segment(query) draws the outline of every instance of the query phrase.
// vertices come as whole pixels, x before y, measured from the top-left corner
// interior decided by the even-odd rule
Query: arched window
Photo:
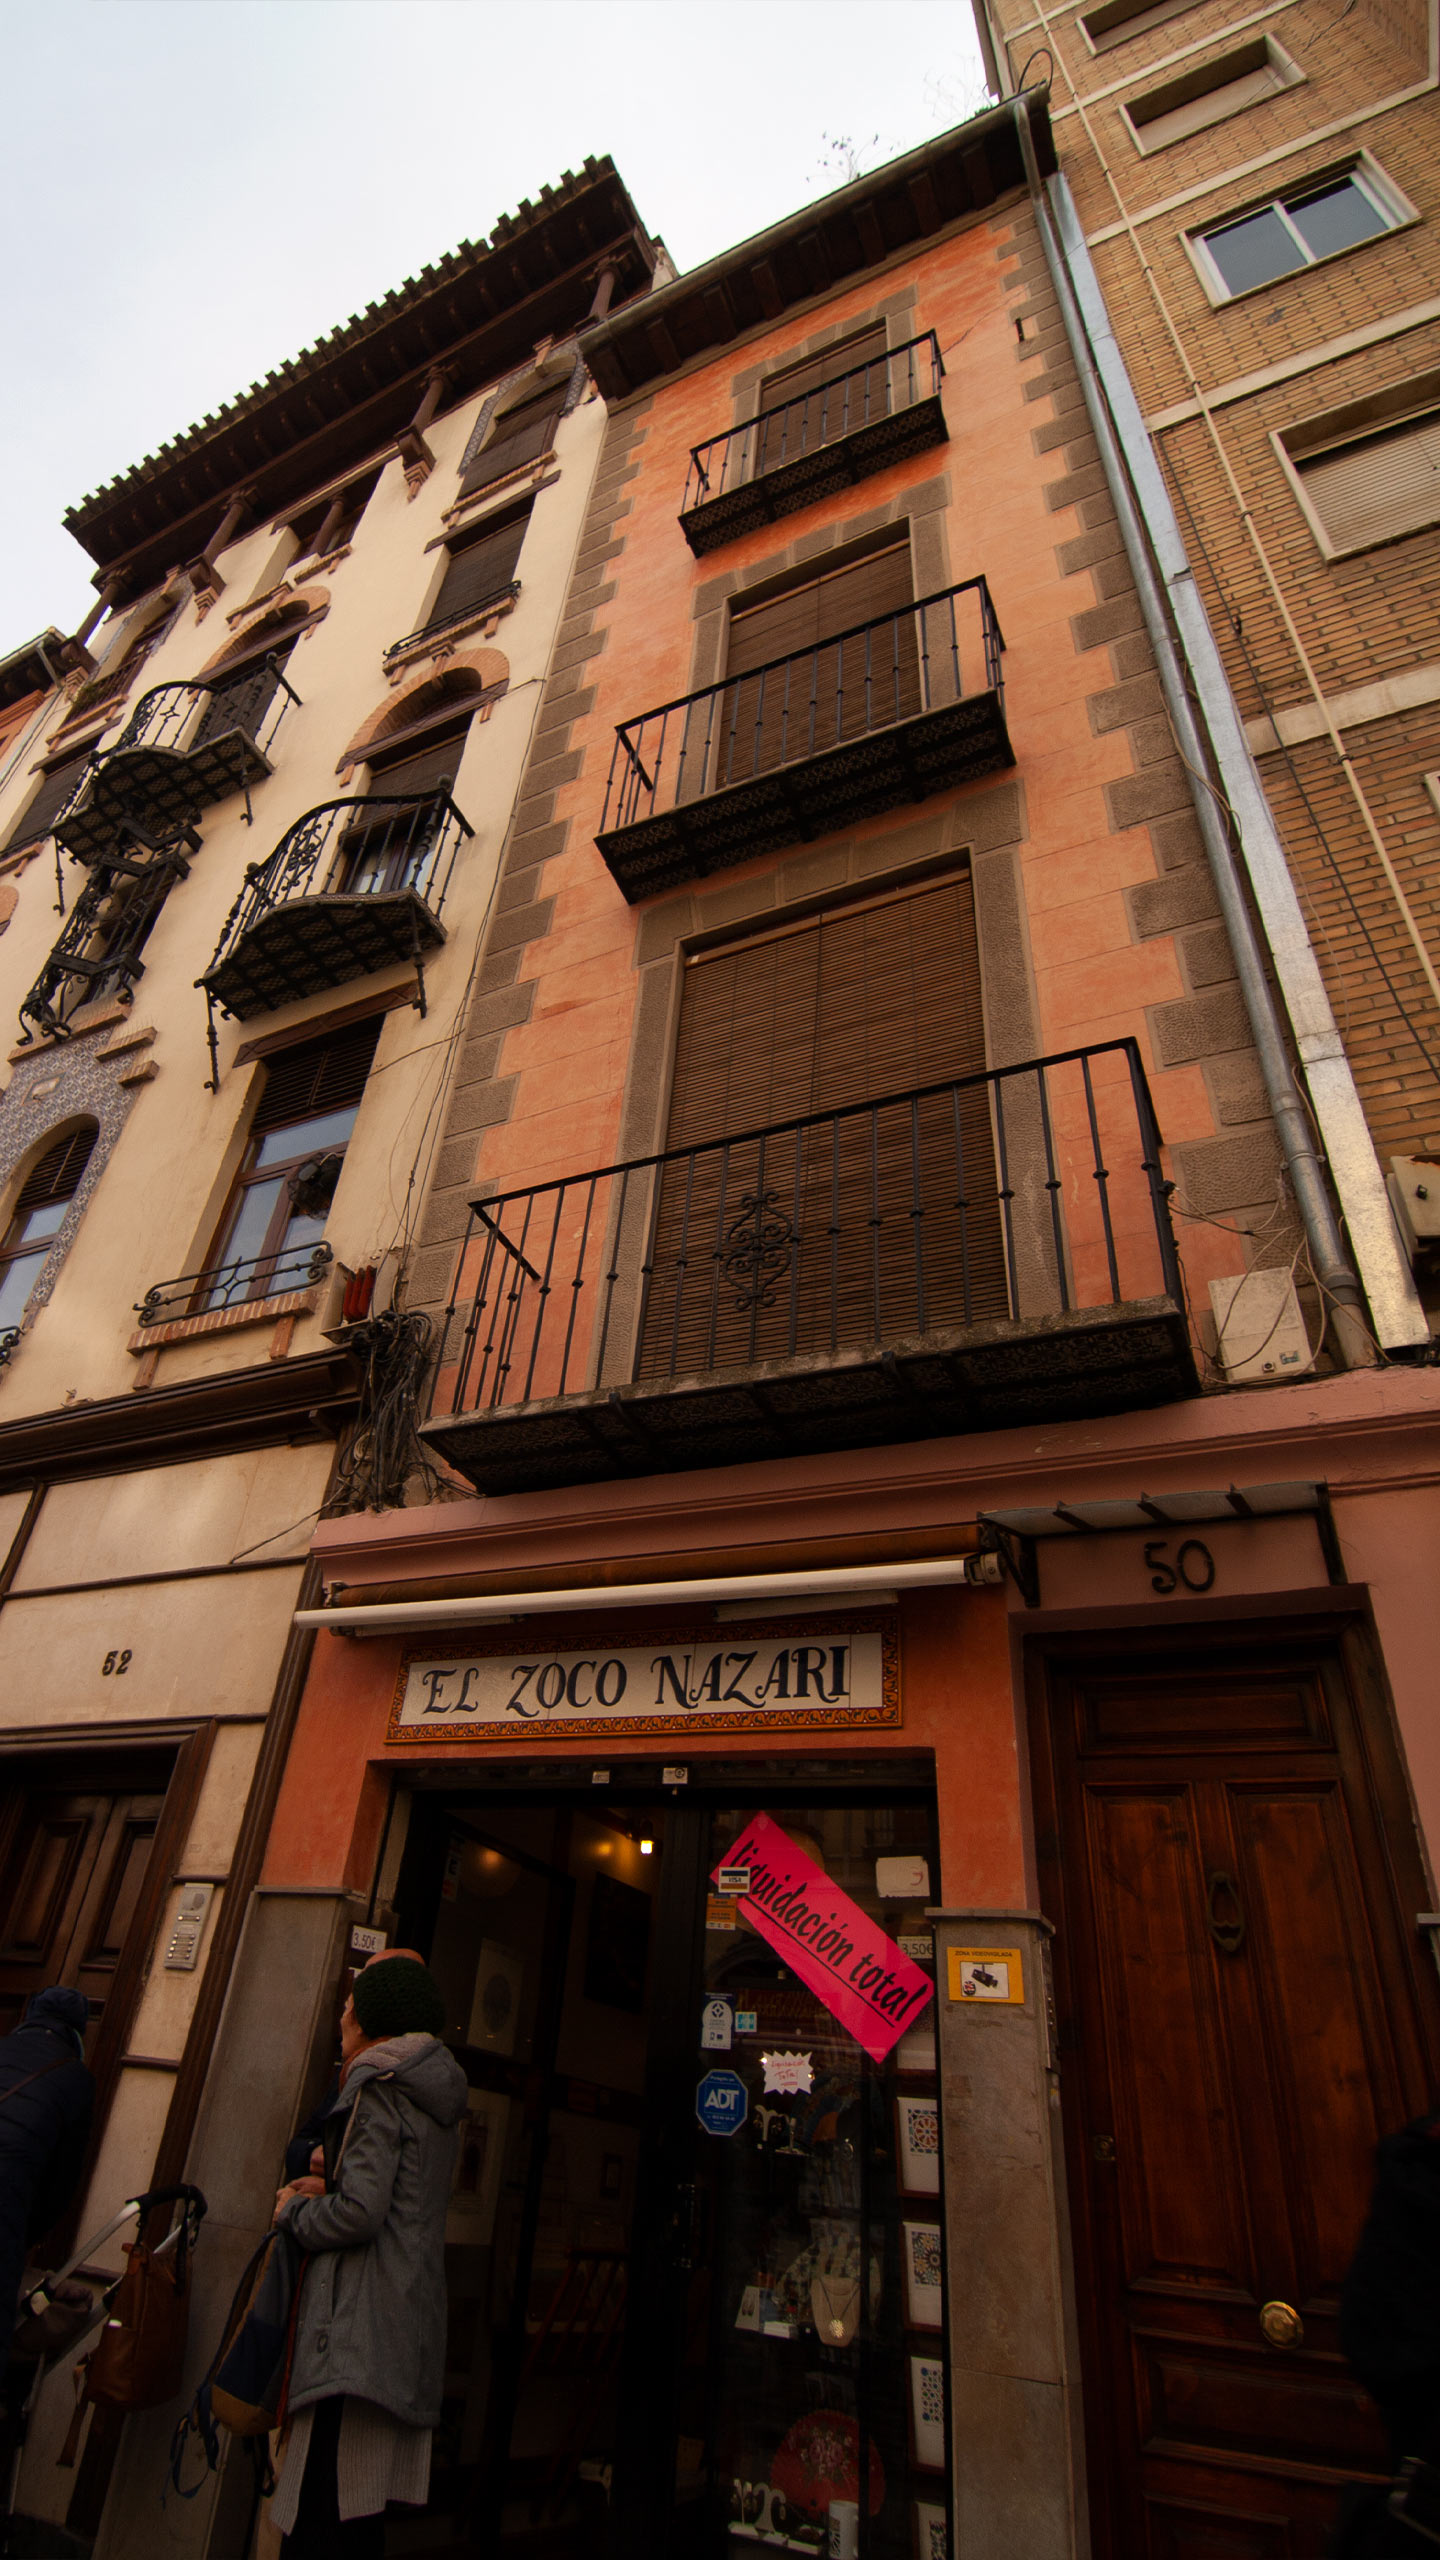
[[[275,608],[245,632],[204,673],[203,681],[215,688],[189,745],[192,752],[212,737],[239,729],[253,738],[275,694],[278,678],[302,632],[314,616],[311,604],[298,599],[292,604]]]
[[[65,1215],[83,1177],[98,1134],[97,1123],[88,1120],[54,1142],[37,1161],[22,1185],[0,1243],[0,1331],[18,1326]]]

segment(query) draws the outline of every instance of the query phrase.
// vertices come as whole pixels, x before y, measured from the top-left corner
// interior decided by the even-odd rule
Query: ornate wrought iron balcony
[[[598,847],[627,899],[635,901],[788,844],[808,840],[1010,765],[1015,760],[1005,725],[1001,660],[1004,643],[983,576],[962,583],[622,724],[616,732]]]
[[[78,862],[103,861],[122,829],[150,846],[175,841],[202,809],[271,772],[270,749],[287,707],[301,700],[272,657],[237,674],[156,687],[145,693],[115,743],[98,753],[77,794],[54,828],[57,839]]]
[[[423,795],[352,797],[321,805],[296,822],[267,861],[249,867],[209,968],[197,983],[222,1010],[242,1020],[405,959],[422,968],[424,955],[446,939],[440,918],[456,855],[473,830],[443,788]]]
[[[482,1492],[511,1491],[1100,1414],[1186,1396],[1196,1384],[1155,1115],[1136,1043],[1126,1039],[562,1179],[474,1203],[447,1316],[424,1435]]]
[[[521,592],[519,579],[511,579],[500,585],[484,597],[420,627],[387,647],[382,658],[387,670],[396,660],[426,644],[437,643],[454,627],[481,621],[489,614],[515,601]]]
[[[940,393],[944,370],[937,335],[931,330],[693,449],[679,522],[693,553],[698,556],[848,487],[890,465],[948,439]]]
[[[153,1285],[133,1310],[141,1328],[173,1323],[181,1319],[237,1309],[251,1303],[261,1309],[278,1296],[315,1287],[327,1278],[333,1261],[332,1247],[322,1239],[264,1255],[241,1258]]]

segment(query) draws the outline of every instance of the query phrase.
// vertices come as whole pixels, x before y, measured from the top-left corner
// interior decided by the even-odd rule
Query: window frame
[[[1123,43],[1189,11],[1198,5],[1198,0],[1140,0],[1130,13],[1096,35],[1091,30],[1088,18],[1101,14],[1099,9],[1076,13],[1079,31],[1092,56],[1100,57]]]
[[[1273,293],[1337,259],[1362,253],[1421,221],[1420,211],[1368,151],[1361,149],[1339,163],[1308,173],[1286,188],[1246,202],[1205,225],[1204,229],[1183,230],[1178,234],[1213,309],[1224,309],[1260,293]],[[1231,291],[1207,245],[1209,237],[1268,209],[1283,212],[1285,200],[1316,193],[1344,178],[1356,182],[1381,214],[1386,227],[1367,238],[1315,257],[1296,231],[1295,236],[1305,254],[1301,263],[1266,281]]]
[[[1242,113],[1246,113],[1305,82],[1308,75],[1267,29],[1207,61],[1194,62],[1144,91],[1118,101],[1121,123],[1136,152],[1152,159]],[[1177,97],[1172,108],[1157,110],[1154,119],[1137,123],[1133,111],[1153,98],[1200,81],[1206,71],[1221,70],[1238,55],[1263,49],[1265,67],[1275,75],[1274,86],[1258,97],[1248,97],[1217,108],[1213,114],[1199,119],[1182,133],[1171,134],[1162,139],[1146,140],[1151,122],[1157,122],[1190,101]],[[1217,97],[1250,75],[1241,70],[1207,88],[1197,85],[1192,92],[1196,105],[1209,96]]]
[[[211,1232],[211,1244],[202,1257],[185,1315],[214,1314],[243,1307],[254,1309],[277,1297],[314,1285],[301,1276],[275,1286],[274,1262],[283,1256],[285,1231],[297,1211],[286,1195],[285,1179],[312,1155],[334,1153],[334,1147],[304,1146],[262,1168],[257,1160],[266,1140],[350,1106],[339,1102],[328,1111],[312,1107],[302,1114],[263,1126],[269,1077],[282,1071],[291,1051],[310,1048],[313,1037],[302,1024],[295,1038],[266,1053],[240,1151]],[[244,1208],[246,1192],[279,1176],[280,1188],[260,1249],[244,1258],[253,1264],[249,1286],[217,1286],[234,1254],[229,1250]],[[352,1126],[339,1148],[341,1167],[337,1188],[367,1094],[387,1008],[383,1004],[318,1037],[328,1047],[374,1017],[376,1026],[365,1074],[355,1099]],[[314,1244],[323,1243],[334,1195]]]
[[[65,1221],[82,1193],[101,1132],[99,1121],[92,1115],[82,1115],[67,1135],[50,1136],[31,1161],[28,1171],[14,1188],[9,1213],[0,1229],[0,1290],[16,1264],[27,1261],[34,1264],[34,1276],[13,1327],[0,1320],[0,1334],[22,1330],[36,1291],[63,1235]],[[20,1206],[24,1193],[47,1156],[62,1146],[68,1149],[86,1128],[90,1134],[88,1147],[68,1190],[33,1203],[23,1211]],[[18,1220],[59,1205],[62,1217],[48,1236],[28,1245],[24,1235],[13,1235]]]
[[[1440,367],[1400,383],[1364,402],[1348,403],[1270,432],[1270,441],[1286,481],[1323,558],[1328,562],[1357,558],[1400,541],[1416,538],[1440,525],[1440,492],[1437,488],[1436,512],[1428,521],[1357,543],[1337,546],[1305,487],[1303,463],[1399,429],[1428,417],[1440,417]],[[1289,440],[1303,439],[1298,453],[1292,452]],[[1357,413],[1369,409],[1369,417]]]

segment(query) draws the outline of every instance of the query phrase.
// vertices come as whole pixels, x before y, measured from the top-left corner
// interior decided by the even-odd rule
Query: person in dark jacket
[[[0,2325],[7,2340],[13,2329],[27,2252],[64,2213],[77,2189],[91,2130],[95,2084],[83,2057],[83,2033],[89,2014],[85,1994],[68,1986],[51,1986],[29,1999],[19,2027],[0,2041]]]

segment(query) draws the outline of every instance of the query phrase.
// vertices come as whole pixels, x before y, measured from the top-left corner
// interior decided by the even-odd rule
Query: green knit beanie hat
[[[356,1976],[352,1995],[356,2018],[367,2037],[382,2038],[414,2032],[440,2035],[445,2023],[445,2003],[439,1988],[427,1967],[411,1959],[394,1958],[372,1964]]]

